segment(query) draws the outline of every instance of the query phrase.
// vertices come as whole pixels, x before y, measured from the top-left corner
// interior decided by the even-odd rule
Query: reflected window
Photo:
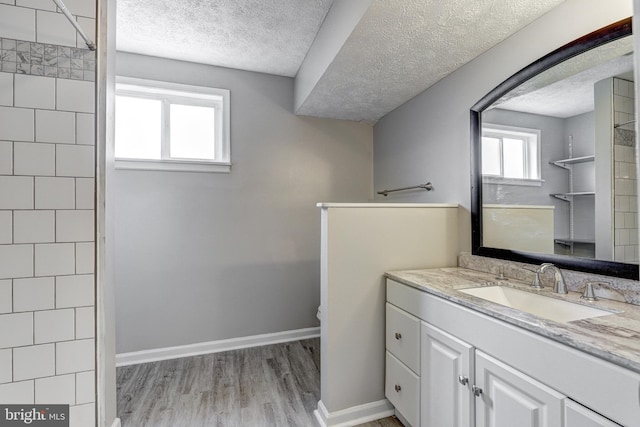
[[[522,180],[541,180],[540,149],[540,130],[497,125],[488,125],[484,124],[482,135],[482,169],[485,180],[501,181]]]

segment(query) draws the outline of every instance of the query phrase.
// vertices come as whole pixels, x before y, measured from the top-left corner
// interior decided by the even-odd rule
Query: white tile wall
[[[95,36],[96,20],[91,18],[79,17],[78,19],[78,23],[89,38],[91,40],[95,42],[96,38]],[[76,44],[77,42],[77,47],[86,49],[87,45],[83,38],[77,33]]]
[[[0,72],[0,403],[70,403],[71,427],[95,426],[94,353],[94,197],[94,71],[94,56],[62,46],[84,46],[69,23],[50,0],[0,0],[0,37],[10,49],[14,40],[58,44],[57,58],[63,60],[54,67],[44,67],[44,73],[36,58],[21,67],[2,59],[4,72]],[[95,24],[95,0],[65,0],[66,4],[89,34],[93,35]],[[63,61],[68,55],[84,55],[83,69],[72,68]],[[42,46],[33,43],[29,48],[38,50]],[[51,56],[51,49],[45,46],[44,54]]]
[[[13,350],[13,369],[14,381],[18,381],[51,376],[55,374],[55,344],[45,344],[15,348]]]
[[[76,275],[74,276],[65,276],[56,278],[56,308],[92,306],[94,302],[94,280],[93,275]]]
[[[0,124],[4,124],[0,127],[0,140],[15,141],[34,141],[34,110],[24,108],[0,107]],[[4,125],[9,123],[13,124],[10,126]]]
[[[59,210],[56,214],[56,240],[59,242],[88,242],[93,240],[94,232],[94,210]]]
[[[55,109],[56,105],[56,78],[21,74],[15,74],[14,101],[16,107],[38,108],[49,109]]]
[[[0,5],[0,37],[30,41],[36,41],[35,11],[29,9],[4,5]]]
[[[21,382],[16,382],[4,384],[0,384],[0,401],[4,404],[25,404],[34,403],[34,381],[23,381]]]
[[[0,105],[5,106],[13,106],[13,73],[0,73]]]
[[[8,141],[0,141],[0,175],[11,175],[13,170],[13,146],[12,142]]]
[[[0,279],[15,278],[29,277],[33,276],[33,245],[0,245],[0,260],[3,260],[0,264]]]
[[[35,209],[75,209],[75,182],[73,178],[61,178],[35,177]]]
[[[48,276],[67,275],[74,274],[75,270],[75,246],[71,243],[59,243],[55,244],[35,244],[35,276]]]
[[[64,15],[58,13],[40,10],[37,10],[37,42],[42,43],[76,47],[76,32],[73,26],[69,24],[69,22]]]
[[[35,138],[37,142],[47,142],[75,144],[75,114],[71,112],[66,112],[43,110],[36,110],[36,114],[35,118],[36,128]]]
[[[3,197],[0,197],[0,209],[33,209],[33,194],[34,180],[32,177],[12,176],[0,176],[0,193]]]
[[[14,243],[27,243],[50,242],[55,242],[55,213],[51,210],[34,210],[22,211],[16,210],[14,213]]]
[[[12,381],[12,349],[5,349],[0,351],[0,384],[6,383]]]
[[[55,145],[50,144],[15,142],[13,147],[14,155],[14,175],[55,176]]]
[[[89,371],[87,372],[81,372],[76,374],[76,403],[78,404],[93,403],[95,400],[95,375],[93,371]]]
[[[53,342],[74,340],[75,336],[75,309],[64,309],[62,310],[56,310],[38,311],[34,313],[34,338],[35,344],[49,343]]]
[[[12,312],[12,280],[0,280],[0,314],[8,313]],[[1,370],[1,363],[0,368]]]
[[[13,242],[13,218],[12,211],[0,211],[0,244],[9,244]]]
[[[75,372],[90,371],[94,369],[94,339],[88,339],[86,340],[79,340],[56,343],[56,374],[58,375]]]
[[[35,380],[35,404],[67,404],[71,405],[75,404],[75,396],[76,392],[75,379],[75,375],[71,374],[65,375],[39,379]]]
[[[13,282],[13,303],[15,312],[19,312],[54,309],[55,305],[55,279],[51,277],[16,279]]]

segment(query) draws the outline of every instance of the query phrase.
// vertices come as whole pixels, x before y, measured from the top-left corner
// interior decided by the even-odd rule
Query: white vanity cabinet
[[[640,426],[640,375],[534,334],[424,292],[388,279],[387,289],[387,353],[386,396],[395,407],[400,420],[413,427],[598,427]],[[620,424],[614,422],[596,412],[602,413]],[[419,363],[414,365],[417,356]]]

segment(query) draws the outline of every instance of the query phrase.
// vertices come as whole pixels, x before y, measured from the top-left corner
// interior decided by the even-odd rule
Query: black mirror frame
[[[526,263],[539,264],[545,262],[551,262],[561,268],[603,275],[635,280],[639,279],[639,265],[551,254],[544,254],[504,249],[493,248],[482,246],[482,185],[480,140],[482,112],[505,94],[531,78],[564,61],[596,47],[632,34],[632,18],[627,18],[593,32],[565,45],[543,57],[513,75],[492,90],[473,106],[470,111],[471,125],[471,216],[472,238],[472,254],[477,255]]]

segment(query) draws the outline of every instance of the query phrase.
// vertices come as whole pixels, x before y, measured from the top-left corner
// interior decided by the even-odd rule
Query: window
[[[117,168],[189,171],[204,172],[228,172],[230,168],[230,135],[229,90],[119,77],[116,81],[115,126],[115,155]]]
[[[483,124],[481,152],[482,160],[482,172],[484,181],[491,183],[501,183],[521,185],[541,185],[540,146],[540,130],[498,125]]]

